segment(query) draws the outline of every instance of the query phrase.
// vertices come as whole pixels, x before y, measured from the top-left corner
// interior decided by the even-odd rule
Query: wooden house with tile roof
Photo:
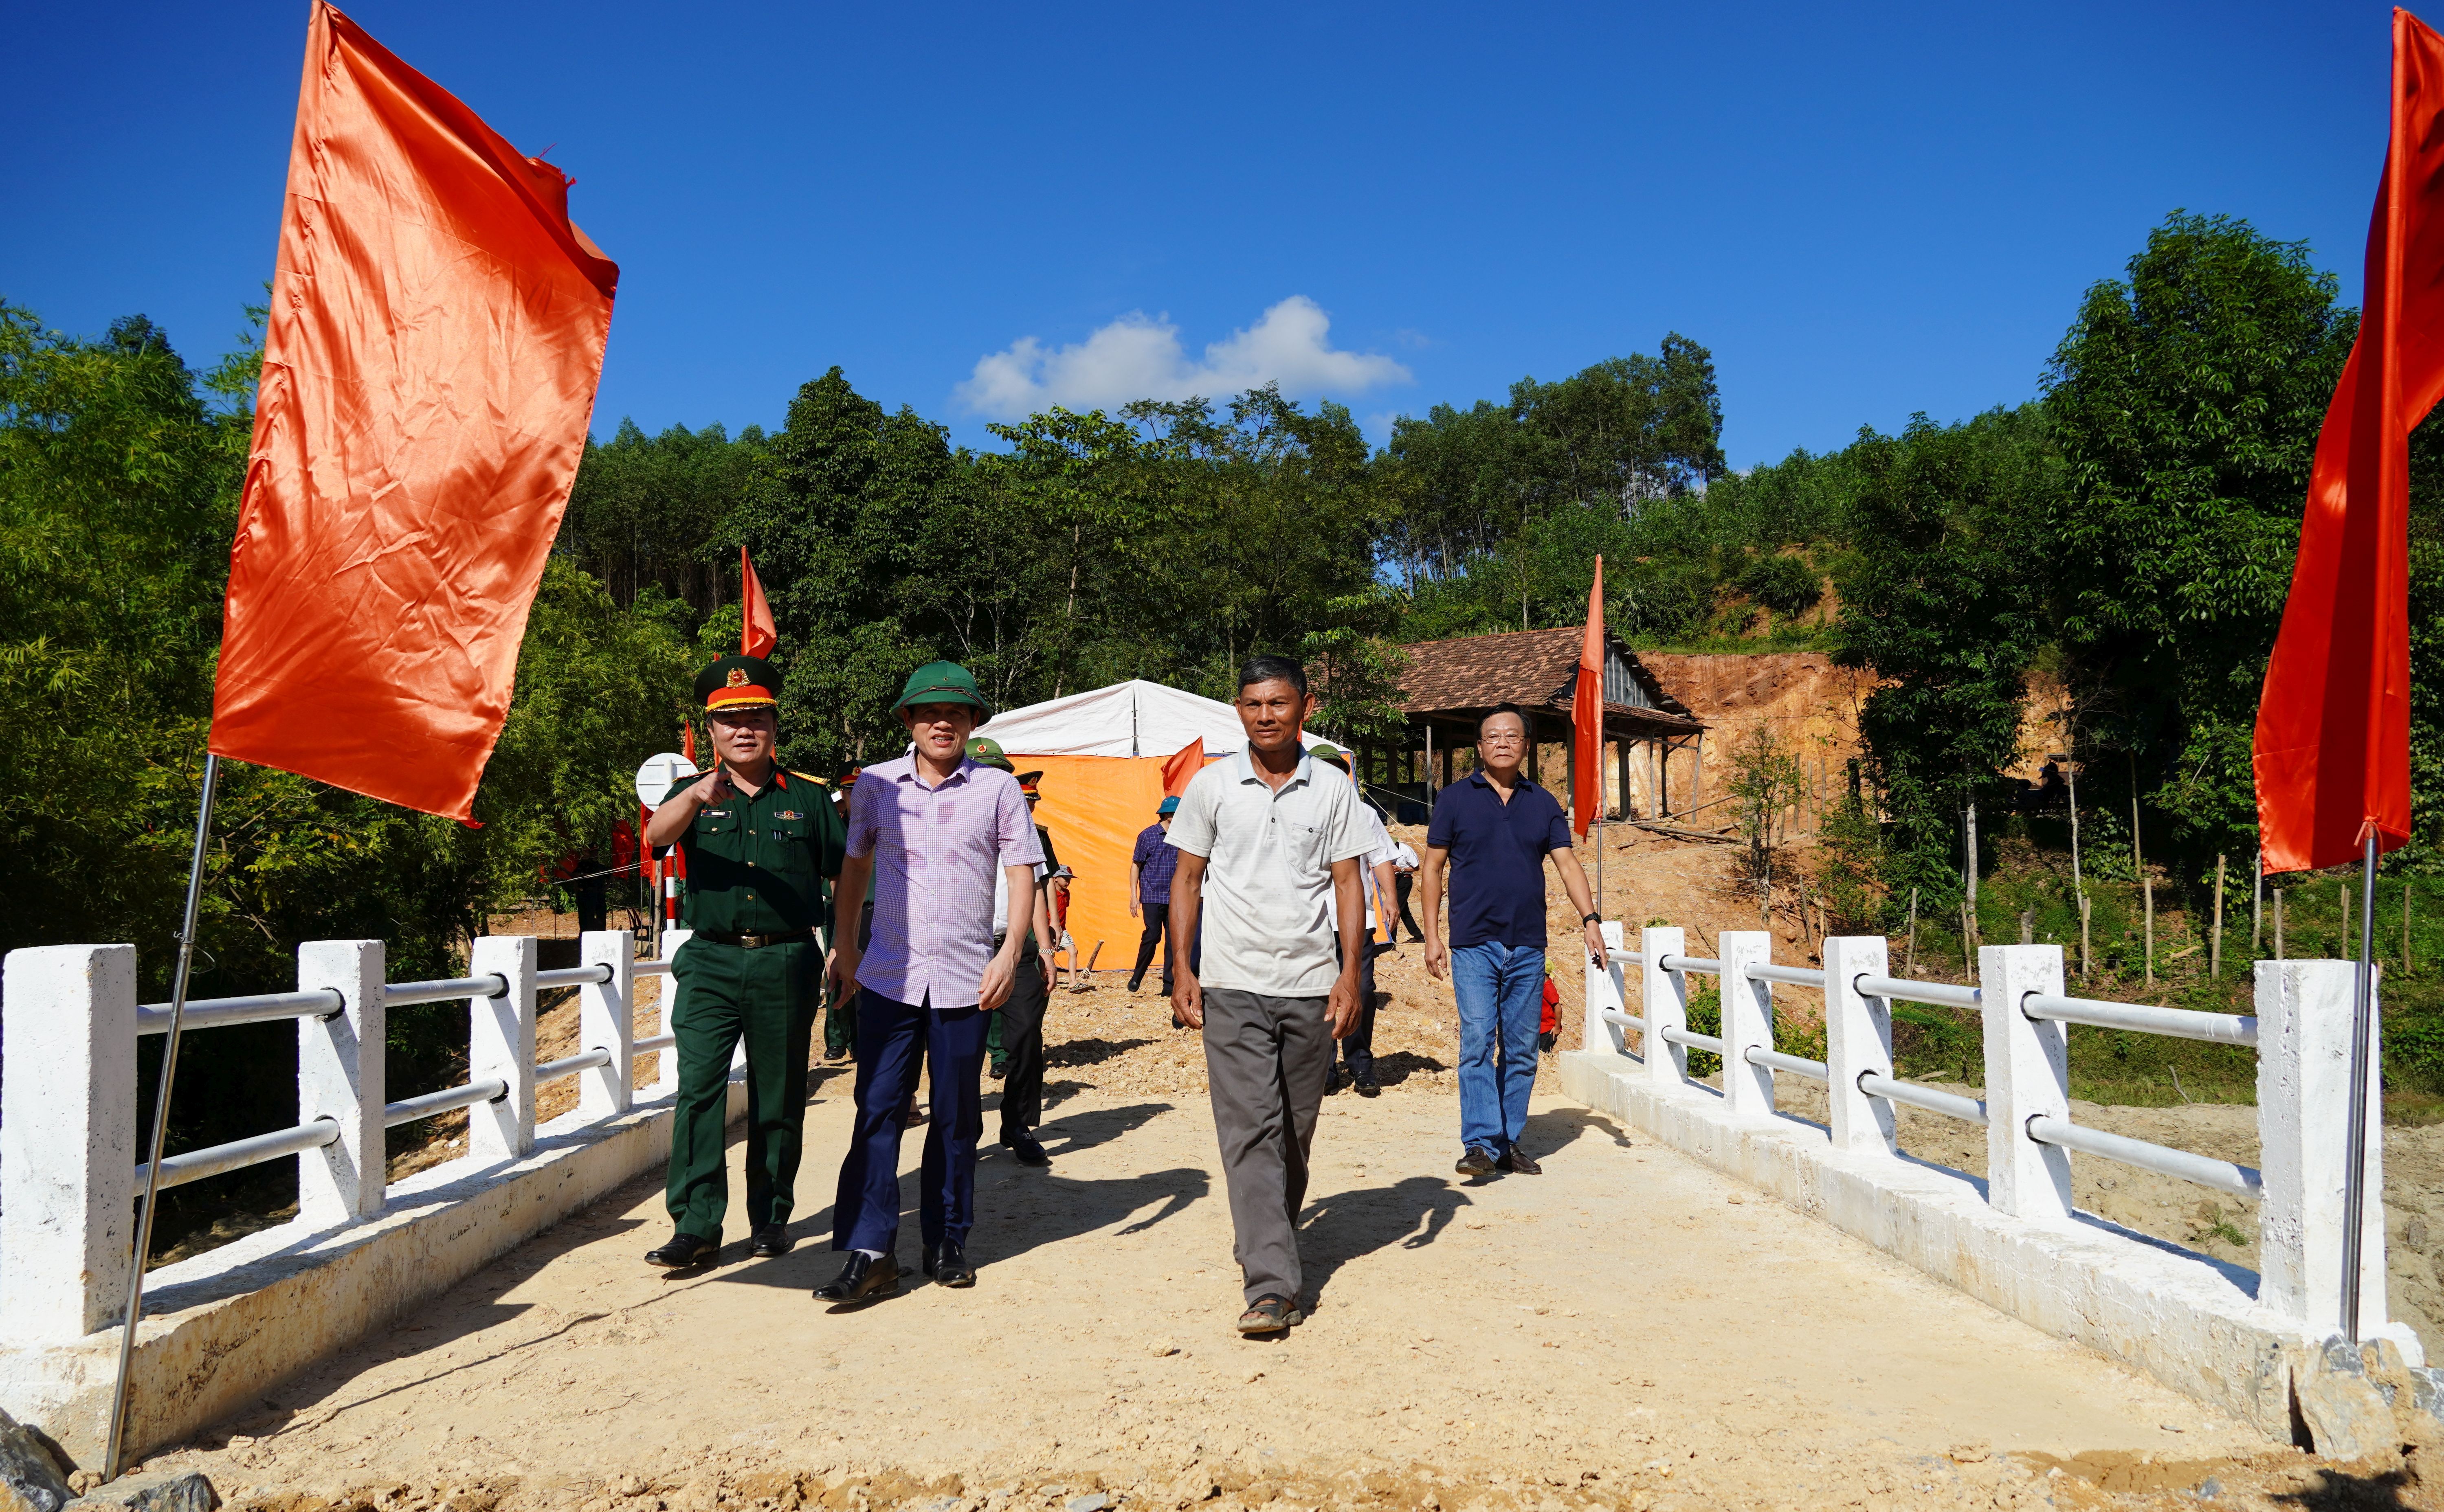
[[[1400,698],[1409,734],[1406,750],[1423,756],[1424,787],[1438,788],[1453,780],[1453,751],[1474,747],[1478,722],[1487,710],[1506,703],[1517,705],[1527,716],[1530,740],[1529,775],[1544,783],[1549,775],[1536,770],[1538,747],[1558,744],[1566,762],[1573,735],[1573,705],[1583,629],[1568,626],[1409,644]],[[1649,671],[1620,637],[1607,634],[1603,724],[1608,753],[1619,765],[1617,798],[1642,787],[1653,799],[1642,806],[1668,813],[1675,796],[1663,790],[1661,777],[1672,750],[1700,744],[1706,726]],[[1548,786],[1567,788],[1568,772],[1551,772]],[[1633,764],[1641,762],[1646,782],[1632,784]],[[1403,784],[1421,800],[1429,794]]]

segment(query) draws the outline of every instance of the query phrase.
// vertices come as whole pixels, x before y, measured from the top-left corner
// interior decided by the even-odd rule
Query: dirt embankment
[[[1673,694],[1707,724],[1702,763],[1695,747],[1676,752],[1670,761],[1666,794],[1675,812],[1719,796],[1731,755],[1760,729],[1770,731],[1797,756],[1811,784],[1811,797],[1820,803],[1834,802],[1846,788],[1845,763],[1859,754],[1858,711],[1875,682],[1872,673],[1837,667],[1823,652],[1742,655],[1691,655],[1641,653],[1639,658]],[[1644,801],[1645,777],[1633,771],[1641,814],[1653,811]]]

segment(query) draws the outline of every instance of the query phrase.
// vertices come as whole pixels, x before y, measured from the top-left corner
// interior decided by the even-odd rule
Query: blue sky
[[[1222,393],[1252,377],[1347,402],[1380,441],[1391,415],[1487,397],[1683,333],[1714,352],[1733,466],[1842,445],[1862,423],[1890,431],[1917,410],[1947,420],[2029,396],[2084,287],[2115,273],[2169,210],[2231,212],[2310,248],[2355,302],[2365,219],[2383,149],[2389,6],[2359,0],[2270,4],[1415,6],[644,6],[619,0],[362,0],[342,8],[518,143],[574,175],[573,213],[623,271],[595,427],[778,423],[794,388],[837,362],[862,392],[950,423],[960,440],[990,445],[986,421],[1042,402],[1111,403],[1142,390]],[[198,363],[223,349],[271,268],[306,7],[131,4],[14,11],[0,294],[64,330],[97,334],[118,314],[147,313]]]

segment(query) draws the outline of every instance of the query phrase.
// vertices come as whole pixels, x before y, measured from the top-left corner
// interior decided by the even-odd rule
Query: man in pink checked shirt
[[[846,852],[835,895],[861,896],[870,875],[875,884],[870,945],[843,931],[826,970],[835,993],[856,990],[856,1124],[838,1182],[833,1248],[848,1254],[842,1272],[813,1294],[819,1301],[858,1305],[897,1290],[901,1274],[896,1252],[900,1206],[898,1167],[904,1115],[924,1065],[931,1065],[931,1112],[921,1166],[923,1273],[945,1287],[972,1286],[976,1274],[963,1252],[973,1222],[975,1152],[983,1125],[980,1079],[990,1014],[1009,998],[1035,904],[1034,868],[1044,857],[1024,795],[1012,776],[967,758],[967,740],[988,710],[972,674],[954,663],[936,661],[912,673],[896,707],[914,742],[909,755],[864,767],[852,793]],[[996,869],[1006,875],[1008,917],[1001,931],[992,917]]]

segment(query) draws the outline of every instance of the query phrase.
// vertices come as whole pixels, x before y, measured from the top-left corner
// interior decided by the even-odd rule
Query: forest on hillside
[[[1227,697],[1232,666],[1255,651],[1287,652],[1331,671],[1324,727],[1347,738],[1382,728],[1404,642],[1580,620],[1596,554],[1605,557],[1607,620],[1639,647],[1822,650],[1880,679],[1863,710],[1864,789],[1840,923],[1893,931],[1912,889],[1935,917],[1960,895],[1963,807],[2006,798],[2030,677],[2067,689],[2073,719],[2048,737],[2136,803],[2150,862],[2191,884],[2254,847],[2249,749],[2258,685],[2284,602],[2317,430],[2357,324],[2307,251],[2231,218],[2176,213],[2081,301],[2026,403],[1947,424],[1930,420],[1731,473],[1712,355],[1690,338],[1399,421],[1378,450],[1339,404],[1302,405],[1271,390],[996,425],[992,449],[955,447],[942,423],[863,396],[838,366],[805,382],[777,431],[619,427],[589,444],[521,653],[516,702],[466,829],[280,773],[240,766],[225,782],[195,987],[208,995],[287,986],[299,939],[380,935],[399,975],[440,975],[486,917],[540,893],[539,867],[608,840],[639,760],[676,743],[694,666],[736,641],[737,549],[751,550],[779,620],[787,761],[826,772],[897,743],[887,707],[908,670],[938,655],[967,662],[997,701],[1014,705],[1137,675]],[[11,893],[0,948],[75,940],[136,940],[148,997],[161,991],[194,809],[257,351],[250,337],[199,368],[141,315],[83,339],[0,303],[0,861]],[[2417,841],[2388,873],[2435,874],[2444,821],[2444,421],[2414,438],[2413,610]],[[393,1023],[396,1087],[435,1084],[465,1027],[404,1013]],[[223,1068],[231,1102],[278,1106],[287,1073],[250,1061]],[[2111,803],[2090,821],[2102,866],[2127,836]]]

